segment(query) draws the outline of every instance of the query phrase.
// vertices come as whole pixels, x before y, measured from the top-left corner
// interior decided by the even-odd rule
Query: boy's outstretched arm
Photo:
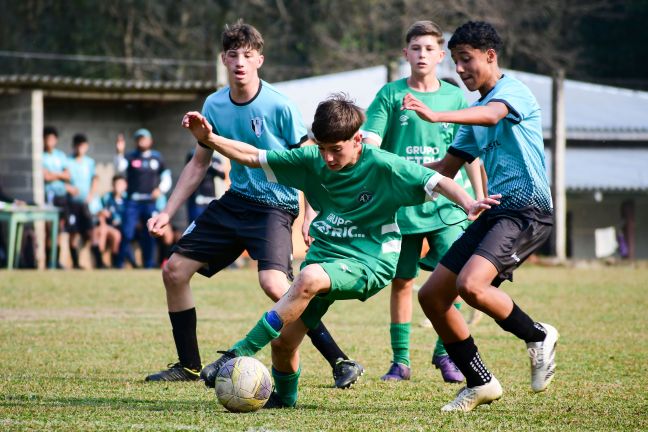
[[[230,159],[249,167],[256,168],[260,167],[259,156],[259,150],[254,146],[238,141],[225,138],[213,133],[213,128],[206,118],[198,112],[194,111],[186,113],[182,120],[182,126],[190,131],[197,141],[215,150]]]
[[[433,190],[441,194],[462,207],[467,214],[469,220],[474,220],[485,210],[490,209],[492,205],[497,205],[501,202],[497,200],[502,197],[500,194],[488,196],[480,200],[475,200],[460,186],[453,180],[447,177],[443,177],[437,184]]]
[[[508,115],[509,111],[507,106],[501,102],[490,102],[484,106],[476,106],[454,111],[434,112],[422,102],[410,93],[403,98],[402,110],[414,110],[421,119],[434,123],[443,122],[467,125],[492,126]]]

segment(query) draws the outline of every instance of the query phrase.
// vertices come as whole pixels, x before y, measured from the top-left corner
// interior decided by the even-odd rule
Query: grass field
[[[524,345],[487,318],[472,330],[485,362],[501,381],[505,392],[501,401],[467,414],[441,414],[438,409],[453,397],[459,386],[444,384],[429,362],[435,336],[432,330],[417,326],[423,317],[416,304],[412,340],[413,379],[405,383],[383,383],[379,379],[390,363],[388,289],[363,304],[356,301],[338,302],[324,319],[343,349],[366,366],[366,373],[357,386],[344,392],[333,388],[329,367],[307,341],[303,347],[299,407],[295,410],[265,410],[250,414],[229,414],[200,383],[146,384],[142,377],[176,360],[159,271],[51,272],[0,272],[0,430],[240,430],[244,431],[393,430],[648,430],[648,269],[619,268],[575,269],[529,267],[516,272],[516,283],[503,286],[531,316],[554,324],[561,331],[556,378],[547,392],[533,395],[529,387],[528,362]],[[199,317],[199,337],[204,361],[213,361],[216,349],[224,349],[243,335],[270,304],[258,287],[254,270],[229,270],[209,280],[198,276],[193,282]],[[269,366],[269,348],[259,353],[257,357]]]

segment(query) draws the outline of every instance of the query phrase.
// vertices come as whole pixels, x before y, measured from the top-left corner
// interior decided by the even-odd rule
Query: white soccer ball
[[[272,389],[272,380],[268,370],[258,359],[243,356],[231,359],[221,367],[217,375],[215,389],[219,401],[229,412],[252,412],[262,408],[270,396]]]

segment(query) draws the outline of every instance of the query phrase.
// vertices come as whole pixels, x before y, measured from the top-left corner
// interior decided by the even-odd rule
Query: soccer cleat
[[[450,358],[449,355],[440,355],[442,356],[433,355],[432,359],[432,363],[436,368],[440,370],[444,381],[448,383],[459,383],[464,382],[465,378],[461,372]]]
[[[272,391],[268,400],[262,408],[269,409],[295,408],[296,408],[296,403],[293,405],[288,405],[283,402],[280,397],[276,391]]]
[[[468,412],[480,405],[485,404],[489,404],[501,397],[503,392],[499,382],[493,375],[491,380],[484,385],[472,387],[463,387],[458,393],[454,400],[441,408],[442,412],[459,411]]]
[[[202,379],[207,387],[211,388],[215,387],[216,378],[219,370],[226,362],[238,356],[236,354],[234,351],[217,351],[217,353],[223,354],[220,358],[204,367],[200,373],[200,379]]]
[[[381,380],[386,381],[397,381],[410,380],[411,374],[411,368],[401,363],[393,362],[390,367],[387,373],[381,377]]]
[[[168,369],[149,375],[144,380],[148,382],[173,381],[194,381],[199,380],[200,371],[184,367],[179,362],[177,363],[168,365]]]
[[[540,342],[530,342],[526,344],[531,363],[531,385],[534,392],[540,392],[545,390],[554,377],[555,367],[555,350],[559,336],[558,332],[553,326],[543,323],[538,323],[545,329],[546,333],[545,340]]]
[[[364,372],[363,366],[355,360],[338,358],[333,368],[333,376],[335,384],[335,387],[345,389],[350,387],[357,382]]]

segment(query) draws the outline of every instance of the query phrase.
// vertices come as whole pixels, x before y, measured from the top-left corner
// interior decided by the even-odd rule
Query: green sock
[[[295,373],[287,373],[278,371],[272,366],[272,375],[274,379],[275,386],[275,390],[284,404],[292,407],[296,405],[298,394],[298,384],[301,368],[299,368]]]
[[[391,345],[393,353],[393,362],[403,364],[409,367],[410,365],[409,347],[410,337],[411,323],[391,323],[390,327]]]
[[[436,344],[434,349],[433,356],[438,357],[444,356],[448,355],[444,345],[441,339],[442,338],[437,338]],[[461,309],[461,307],[462,303],[454,303],[455,308],[459,310]]]
[[[262,317],[252,329],[247,334],[244,339],[237,342],[231,349],[239,356],[251,356],[255,354],[269,343],[280,335],[280,333],[272,328],[265,318],[265,312]]]

